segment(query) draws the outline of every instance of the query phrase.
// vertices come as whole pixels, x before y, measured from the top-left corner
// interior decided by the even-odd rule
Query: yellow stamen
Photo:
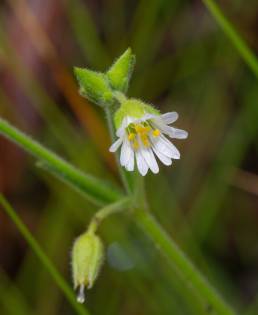
[[[135,129],[137,133],[144,134],[148,133],[150,131],[150,127],[148,126],[145,127],[141,125],[135,125]]]
[[[148,139],[147,135],[143,134],[141,135],[141,139],[145,147],[149,147],[150,145],[150,143]]]
[[[158,137],[160,134],[160,130],[156,129],[152,132],[152,133],[154,137]]]
[[[129,133],[128,135],[128,139],[129,141],[134,140],[135,136],[136,136],[135,133]]]
[[[143,142],[143,143],[145,147],[150,147],[150,143],[148,139],[145,139]]]
[[[139,147],[139,144],[137,140],[135,139],[133,142],[133,147],[136,151]]]

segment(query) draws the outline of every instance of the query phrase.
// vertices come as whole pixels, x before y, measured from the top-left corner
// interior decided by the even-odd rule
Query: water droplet
[[[79,288],[78,294],[77,297],[77,302],[82,304],[83,302],[84,304],[85,299],[84,288],[84,284],[81,284]]]

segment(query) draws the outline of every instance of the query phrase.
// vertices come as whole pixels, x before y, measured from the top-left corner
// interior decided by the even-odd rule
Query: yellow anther
[[[133,142],[133,147],[136,151],[139,147],[139,144],[137,140],[135,139]]]
[[[135,124],[135,129],[137,133],[144,134],[148,133],[151,129],[150,126],[136,125]]]
[[[149,147],[150,145],[150,143],[146,134],[142,134],[141,137],[142,142],[145,147]]]
[[[143,126],[139,125],[135,125],[135,129],[137,133],[142,133],[143,132],[145,128]]]
[[[150,147],[150,143],[148,139],[144,139],[143,142],[144,146],[146,147]]]
[[[152,133],[154,137],[158,137],[160,134],[160,130],[156,129],[152,132]]]
[[[128,140],[130,141],[134,139],[135,137],[135,133],[129,133],[128,136]]]

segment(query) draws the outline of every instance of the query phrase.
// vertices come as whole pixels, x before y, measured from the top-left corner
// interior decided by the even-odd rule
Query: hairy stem
[[[0,133],[11,140],[24,149],[39,159],[43,167],[60,178],[74,188],[88,197],[92,201],[97,204],[105,204],[119,200],[123,196],[117,190],[107,185],[100,180],[90,175],[83,173],[67,162],[43,146],[12,126],[6,121],[0,117]]]
[[[103,220],[110,216],[111,215],[122,211],[126,209],[130,206],[131,200],[131,198],[127,197],[125,197],[119,201],[112,204],[106,206],[96,212],[91,221],[88,228],[88,231],[95,232]]]
[[[219,295],[216,291],[208,282],[205,278],[190,261],[173,240],[169,236],[159,224],[156,220],[149,212],[142,210],[136,210],[135,213],[135,219],[138,225],[142,228],[145,233],[168,259],[170,263],[174,268],[184,279],[190,285],[203,297],[206,299],[207,303],[206,309],[208,314],[209,311],[211,314],[214,309],[218,314],[225,315],[234,315],[234,312]]]
[[[129,194],[133,191],[132,190],[128,176],[128,175],[120,166],[118,154],[116,153],[115,155],[117,164],[118,166],[119,173],[121,177],[124,187],[127,193]],[[106,117],[108,125],[109,131],[112,141],[113,142],[116,140],[114,124],[113,123],[113,113],[111,108],[107,106],[105,109]]]

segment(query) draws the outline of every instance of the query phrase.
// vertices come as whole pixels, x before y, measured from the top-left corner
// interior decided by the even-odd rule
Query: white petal
[[[182,139],[186,139],[188,136],[188,132],[184,130],[180,129],[171,127],[169,128],[172,128],[172,134],[171,138]]]
[[[125,167],[127,171],[132,172],[134,169],[134,154],[132,154]]]
[[[153,139],[153,146],[155,143],[155,148],[160,152],[161,152],[168,157],[171,158],[173,157],[173,155],[171,151],[160,137]]]
[[[176,147],[170,142],[162,135],[156,138],[151,138],[156,149],[160,152],[161,152],[169,158],[178,159],[180,158],[180,154]]]
[[[157,117],[161,117],[158,115],[156,115],[148,113],[144,115],[140,120],[140,121],[144,121],[157,118]]]
[[[172,163],[172,159],[168,157],[161,152],[156,148],[156,144],[155,146],[154,144],[152,148],[154,152],[162,163],[167,166],[171,165]]]
[[[166,144],[166,145],[171,151],[173,155],[172,158],[175,159],[180,159],[180,153],[173,143],[172,143],[163,135],[160,136],[160,137],[164,144]]]
[[[167,113],[166,113],[162,115],[161,116],[162,119],[165,124],[171,124],[177,120],[178,118],[178,113],[176,112],[169,112]]]
[[[127,163],[131,155],[132,153],[133,155],[133,149],[132,149],[130,144],[126,136],[123,138],[123,142],[120,155],[120,164],[123,166],[125,166]]]
[[[126,131],[125,128],[126,123],[125,125],[125,121],[124,119],[119,129],[117,129],[116,134],[117,137],[123,137]]]
[[[128,116],[126,116],[123,120],[121,125],[116,132],[116,134],[118,137],[122,137],[125,134],[127,126],[131,123],[135,121],[136,119],[132,117]]]
[[[151,171],[155,174],[159,172],[159,168],[155,157],[153,153],[152,149],[143,147],[143,145],[142,144],[140,149],[139,149],[142,155]]]
[[[129,171],[133,171],[134,169],[134,153],[132,150],[132,152],[129,159],[128,160],[126,165],[125,166],[126,170]]]
[[[169,136],[169,137],[179,139],[184,139],[188,137],[188,132],[187,132],[184,130],[168,126],[165,126],[161,128],[161,131]]]
[[[110,147],[109,150],[111,152],[115,152],[119,147],[122,143],[122,138],[117,139]]]
[[[140,150],[137,150],[135,154],[136,154],[136,161],[138,169],[141,175],[144,176],[147,174],[148,170],[148,166],[145,160],[142,156]]]
[[[183,139],[187,138],[189,133],[181,129],[179,129],[172,127],[168,126],[162,121],[155,119],[153,123],[154,127],[158,128],[161,132],[167,135],[172,138]]]

